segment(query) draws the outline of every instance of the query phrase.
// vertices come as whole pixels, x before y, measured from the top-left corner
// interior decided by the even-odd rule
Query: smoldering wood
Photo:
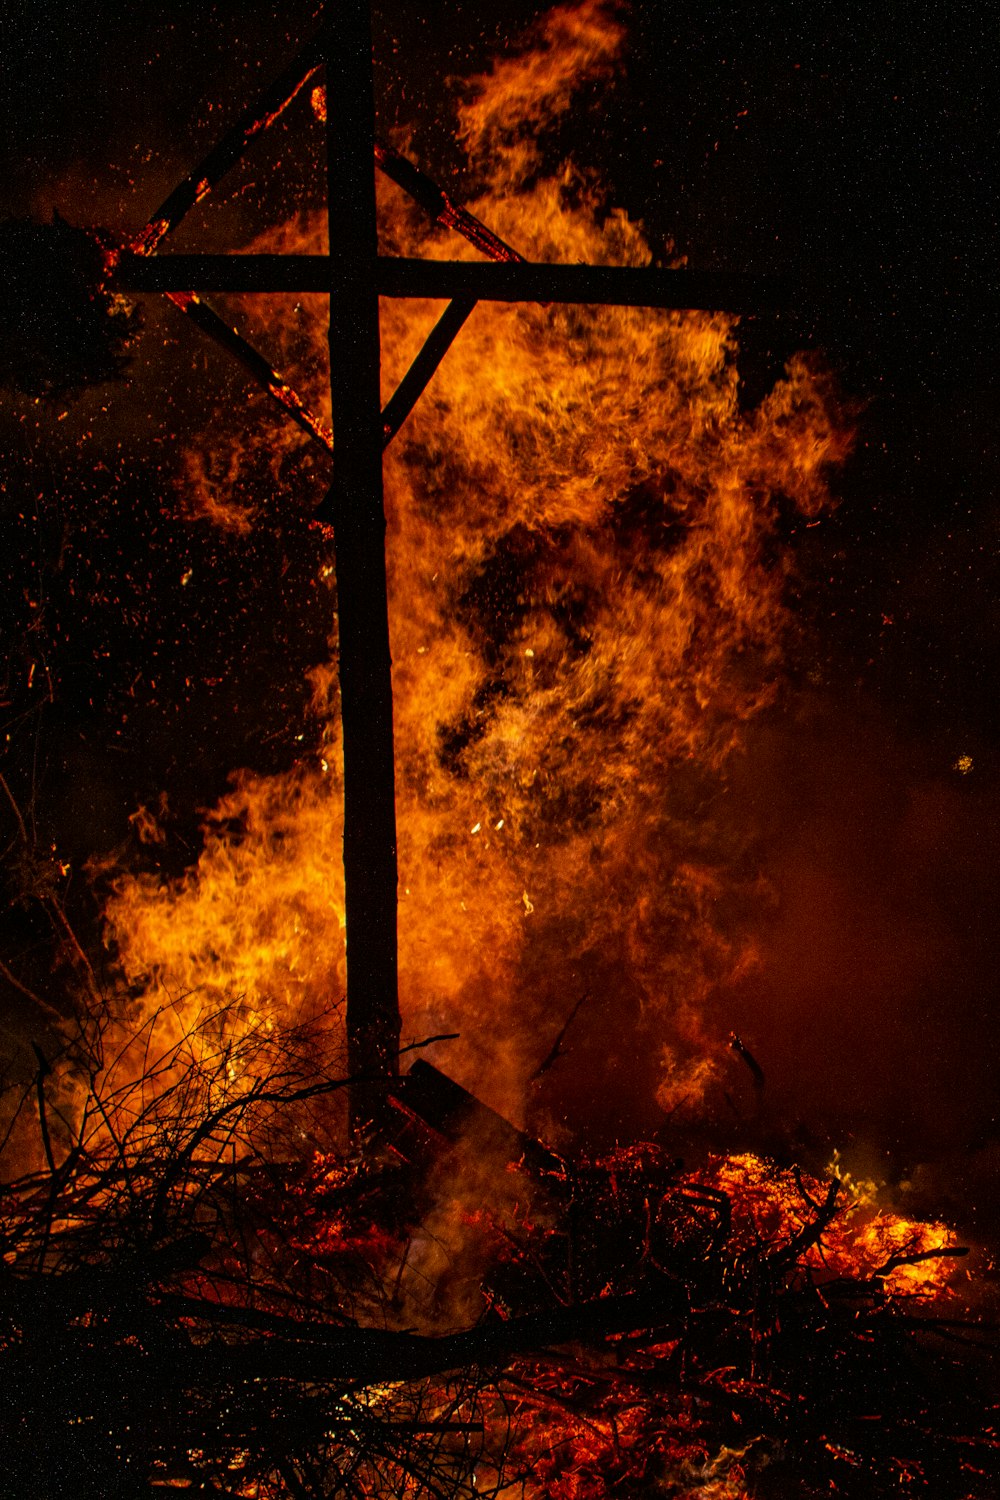
[[[325,61],[321,34],[307,42],[289,65],[238,119],[206,155],[171,192],[131,242],[130,248],[141,255],[152,255],[163,238],[177,227],[192,207],[206,197],[243,155],[254,138],[279,118]],[[374,139],[374,161],[378,168],[401,188],[439,224],[454,229],[492,259],[517,261],[523,258],[463,205],[457,203],[431,176],[389,144]]]
[[[131,248],[141,254],[150,256],[166,235],[175,229],[193,206],[204,198],[240,158],[254,138],[277,119],[293,101],[308,80],[323,63],[323,54],[319,39],[315,38],[306,44],[289,65],[242,115],[208,153],[171,192],[132,241]]]
[[[374,148],[375,160],[379,169],[406,192],[435,222],[460,234],[491,261],[523,263],[524,257],[464,206],[458,203],[428,174],[396,149],[376,140]]]
[[[288,382],[253,345],[207,303],[194,295],[167,294],[170,300],[204,333],[236,360],[251,377],[287,414],[300,428],[329,453],[333,448],[333,436],[330,429],[317,414],[312,411]]]
[[[280,116],[322,61],[321,49],[315,41],[307,45],[291,65],[164,202],[130,244],[130,251],[147,257],[238,160],[254,136]],[[518,262],[524,259],[464,206],[456,203],[430,176],[394,148],[377,141],[373,144],[376,165],[428,213],[436,224],[455,230],[492,260]],[[236,357],[267,392],[322,446],[332,449],[332,436],[296,393],[238,333],[230,330],[206,305],[186,300],[177,303],[200,327]],[[463,298],[451,303],[414,360],[383,413],[384,442],[388,444],[413,409],[476,304],[474,299]]]
[[[520,1130],[432,1064],[419,1058],[405,1075],[393,1081],[389,1091],[391,1099],[405,1111],[418,1117],[452,1143],[466,1138],[476,1143],[485,1156],[522,1164],[531,1172],[549,1179],[562,1180],[566,1174],[566,1165],[560,1156],[534,1137]]]
[[[161,1133],[116,1131],[97,1152],[72,1146],[51,1170],[5,1184],[0,1372],[9,1422],[5,1463],[13,1494],[51,1493],[72,1476],[80,1500],[105,1500],[126,1469],[139,1485],[175,1479],[206,1494],[241,1490],[259,1473],[282,1472],[289,1492],[320,1500],[340,1463],[373,1453],[435,1494],[452,1497],[450,1451],[434,1443],[491,1437],[496,1401],[537,1391],[540,1402],[600,1431],[610,1397],[626,1412],[647,1411],[655,1433],[698,1431],[713,1446],[745,1447],[747,1436],[795,1455],[794,1477],[816,1475],[816,1488],[779,1488],[775,1494],[820,1492],[873,1500],[925,1491],[900,1488],[898,1459],[918,1464],[934,1494],[980,1496],[967,1483],[970,1462],[987,1472],[995,1447],[987,1410],[992,1394],[973,1390],[982,1367],[973,1364],[964,1388],[946,1356],[935,1363],[927,1342],[983,1329],[913,1314],[883,1286],[891,1267],[930,1258],[926,1252],[902,1253],[864,1278],[813,1283],[797,1261],[831,1223],[838,1184],[803,1199],[806,1220],[789,1242],[733,1244],[729,1195],[706,1187],[648,1145],[634,1161],[618,1151],[607,1164],[567,1161],[517,1129],[438,1070],[421,1062],[391,1089],[432,1124],[444,1145],[492,1134],[500,1172],[513,1168],[511,1201],[523,1202],[529,1181],[548,1188],[550,1209],[518,1229],[537,1258],[570,1235],[581,1255],[590,1245],[611,1259],[592,1265],[585,1297],[536,1278],[536,1306],[499,1315],[439,1336],[359,1322],[330,1267],[321,1225],[367,1209],[350,1182],[319,1209],[314,1248],[325,1274],[311,1282],[301,1237],[304,1221],[284,1218],[296,1185],[312,1180],[294,1162],[233,1155],[219,1123],[231,1119],[242,1147],[255,1139],[263,1100],[275,1110],[344,1086],[344,1080],[269,1069],[262,1054],[262,1077],[249,1092],[187,1115],[179,1138],[169,1109]],[[366,1176],[388,1222],[397,1221],[398,1156],[394,1150]],[[419,1234],[427,1180],[404,1177],[413,1231]],[[837,1483],[842,1451],[858,1454],[865,1486]],[[317,1478],[297,1490],[289,1466]],[[963,1360],[987,1352],[979,1342],[963,1344]],[[194,1159],[198,1142],[214,1144],[206,1161]],[[654,1218],[665,1229],[662,1246],[651,1242]],[[230,1270],[233,1255],[245,1257],[245,1277]],[[432,1164],[429,1181],[441,1191],[441,1172]],[[273,1254],[282,1235],[293,1255]],[[455,1381],[461,1397],[438,1399]],[[118,1105],[132,1118],[129,1094]]]

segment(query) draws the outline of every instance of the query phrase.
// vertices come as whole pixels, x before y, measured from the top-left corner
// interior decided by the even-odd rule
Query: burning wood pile
[[[19,1497],[144,1498],[164,1491],[263,1500],[494,1495],[581,1500],[660,1494],[672,1500],[782,1500],[782,1496],[988,1500],[999,1450],[993,1339],[979,1305],[958,1295],[966,1252],[946,1224],[907,1218],[837,1168],[802,1167],[779,1129],[767,1156],[725,1085],[734,1054],[750,1075],[759,1110],[764,1076],[751,1050],[720,1025],[717,998],[752,969],[765,890],[747,833],[726,809],[727,775],[752,722],[780,701],[790,619],[786,541],[829,508],[826,470],[850,450],[850,420],[821,361],[800,355],[752,409],[741,394],[732,314],[678,310],[639,226],[607,201],[584,169],[546,164],[542,147],[581,83],[612,76],[625,36],[612,8],[588,0],[545,17],[530,48],[472,81],[457,133],[479,194],[464,210],[394,146],[377,144],[383,259],[371,240],[355,260],[323,253],[339,214],[310,207],[230,257],[155,259],[158,246],[262,132],[298,106],[350,157],[311,81],[326,54],[311,44],[195,172],[97,268],[98,241],[56,225],[39,240],[11,227],[18,265],[50,245],[88,319],[73,385],[117,372],[132,325],[97,273],[159,291],[238,360],[274,402],[249,437],[242,408],[170,433],[185,501],[163,525],[176,588],[212,591],[238,557],[254,593],[262,557],[310,576],[286,634],[325,609],[331,640],[307,668],[311,704],[277,769],[240,772],[174,848],[169,798],[129,809],[132,846],[89,866],[106,966],[93,964],[64,907],[70,867],[23,813],[36,789],[2,782],[20,882],[10,904],[41,909],[76,977],[56,1004],[35,977],[37,943],[2,974],[26,1011],[33,1064],[8,1088],[0,1211],[0,1378],[5,1404],[4,1486]],[[360,273],[374,325],[365,368],[377,398],[379,290],[389,403],[367,402],[367,480],[330,474],[329,276]],[[448,279],[430,275],[454,231],[512,275],[551,262],[533,282],[465,277],[443,318],[431,304]],[[22,326],[31,391],[56,391],[66,334]],[[579,306],[561,292],[582,271],[645,290],[632,305]],[[285,298],[264,325],[274,358],[257,353],[254,296],[279,260]],[[342,467],[355,408],[333,347],[333,412]],[[208,261],[229,300],[218,314],[175,278]],[[67,587],[67,617],[107,602],[82,571]],[[379,694],[372,695],[360,599],[379,626]],[[578,998],[542,1063],[537,1057],[567,994]],[[731,1111],[699,1139],[688,1117],[710,1118],[715,1097]],[[150,700],[161,672],[160,644],[149,654]],[[399,973],[396,948],[396,818],[399,826]],[[84,567],[63,538],[57,569]],[[334,561],[314,550],[333,520]],[[478,217],[495,205],[503,238]],[[206,692],[225,681],[199,664]]]
[[[5,1482],[13,1495],[141,1496],[168,1490],[227,1496],[552,1495],[573,1500],[657,1492],[677,1497],[989,1495],[997,1445],[990,1423],[989,1346],[950,1290],[950,1269],[965,1252],[943,1231],[860,1208],[850,1189],[756,1158],[721,1158],[689,1171],[657,1146],[642,1143],[593,1162],[572,1161],[514,1128],[429,1064],[418,1060],[394,1088],[395,1136],[350,1158],[334,1146],[343,1086],[318,1064],[330,1042],[319,1030],[256,1044],[235,1084],[230,1053],[204,1032],[158,1051],[162,1017],[111,1053],[91,1031],[53,1068],[41,1055],[32,1098],[12,1123],[21,1148],[35,1118],[46,1167],[6,1182],[0,1204],[3,1253],[0,1367],[5,1403]]]

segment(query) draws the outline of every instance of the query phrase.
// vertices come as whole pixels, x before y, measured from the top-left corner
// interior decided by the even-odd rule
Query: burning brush
[[[510,1125],[429,1064],[418,1061],[394,1089],[398,1126],[380,1153],[344,1159],[333,1104],[345,1086],[324,1067],[330,1038],[318,1029],[246,1039],[239,1057],[218,1042],[221,1018],[172,1041],[167,1013],[102,1055],[98,1033],[84,1030],[60,1065],[43,1064],[14,1130],[41,1129],[46,1167],[8,1180],[0,1198],[0,1370],[5,1398],[5,1479],[11,1494],[42,1497],[70,1487],[83,1500],[175,1490],[276,1500],[502,1494],[582,1500],[661,1493],[679,1500],[749,1500],[753,1497],[989,1497],[998,1442],[990,1420],[989,1352],[978,1329],[958,1315],[942,1269],[963,1253],[951,1241],[876,1262],[835,1178],[829,1185],[754,1158],[721,1159],[693,1173],[655,1147],[639,1145],[590,1162],[567,1158]],[[894,1286],[890,1274],[905,1267],[921,1275]]]

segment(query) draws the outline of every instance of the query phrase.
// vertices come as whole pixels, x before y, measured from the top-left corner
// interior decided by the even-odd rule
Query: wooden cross
[[[327,8],[319,34],[170,196],[115,264],[114,285],[124,291],[161,291],[232,352],[306,430],[334,453],[333,483],[320,515],[332,523],[338,598],[344,778],[344,861],[346,900],[348,1066],[351,1078],[383,1083],[397,1071],[400,1027],[397,987],[397,876],[391,671],[386,588],[382,452],[416,402],[477,300],[599,303],[759,312],[775,307],[777,285],[744,276],[644,268],[528,264],[412,164],[375,140],[369,0],[340,0]],[[161,241],[321,68],[326,71],[329,255],[155,255]],[[332,418],[337,441],[270,365],[191,291],[195,287],[208,292],[329,292]],[[377,248],[373,161],[441,222],[457,229],[493,260],[479,264],[380,257]],[[380,410],[379,296],[450,299],[448,307],[384,411]],[[351,1110],[354,1129],[379,1116],[384,1089],[353,1090]]]

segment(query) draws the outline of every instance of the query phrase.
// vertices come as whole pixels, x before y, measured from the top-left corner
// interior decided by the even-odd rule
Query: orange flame
[[[816,1243],[807,1247],[797,1263],[817,1284],[843,1278],[878,1281],[887,1293],[935,1299],[953,1290],[956,1261],[951,1257],[959,1242],[954,1231],[942,1222],[910,1220],[879,1204],[878,1185],[842,1179],[841,1206]],[[712,1160],[700,1177],[727,1195],[733,1207],[734,1249],[750,1250],[766,1243],[771,1251],[780,1251],[804,1224],[812,1221],[827,1189],[819,1181],[746,1152]]]
[[[714,313],[480,304],[385,461],[396,727],[400,877],[401,1006],[408,1034],[461,1030],[446,1065],[508,1112],[520,1110],[526,1082],[569,995],[596,983],[606,995],[604,1023],[623,1033],[643,1023],[656,1051],[668,1047],[673,1081],[706,1071],[702,1001],[714,982],[747,961],[750,941],[714,916],[732,879],[695,808],[717,782],[748,721],[775,698],[781,679],[786,564],[774,550],[783,511],[815,515],[827,501],[824,473],[850,446],[829,382],[817,362],[801,356],[755,412],[740,411],[734,318]],[[344,989],[344,964],[335,668],[316,679],[326,727],[317,756],[282,778],[243,776],[207,824],[204,854],[181,881],[122,877],[108,908],[108,925],[127,974],[158,992],[243,1000],[249,1014],[280,1020],[321,1008]],[[568,109],[578,84],[613,73],[624,33],[600,3],[551,12],[533,47],[472,81],[459,112],[459,136],[487,196],[469,206],[530,259],[640,265],[650,259],[640,226],[605,205],[594,184],[570,164],[546,176],[537,142],[540,130]],[[266,316],[268,343],[318,410],[325,374],[325,311],[319,299],[242,300],[242,316]],[[257,522],[238,490],[248,442],[245,429],[214,429],[188,459],[189,506],[240,530]],[[423,226],[392,185],[381,184],[382,239],[386,248],[434,257],[472,255],[471,246]],[[381,309],[387,397],[437,313],[434,304],[388,302]],[[305,439],[265,419],[252,437],[274,475]],[[320,219],[298,219],[267,238],[268,249],[323,248]]]

